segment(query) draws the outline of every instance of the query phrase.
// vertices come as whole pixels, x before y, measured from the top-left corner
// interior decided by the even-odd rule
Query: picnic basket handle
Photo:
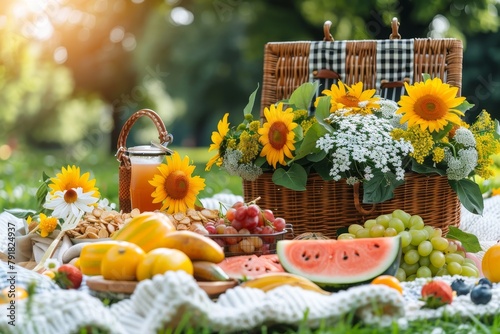
[[[154,111],[150,109],[141,109],[130,116],[123,126],[119,135],[117,146],[117,151],[116,156],[121,165],[130,166],[130,160],[126,154],[126,141],[129,133],[133,125],[140,117],[145,116],[149,117],[152,120],[158,131],[159,136],[158,137],[162,145],[173,141],[173,136],[168,133],[162,120],[160,116]]]
[[[324,38],[323,41],[330,41],[330,42],[334,41],[332,34],[331,35],[330,30],[332,23],[330,20],[326,20],[328,21],[325,21],[323,29],[324,34]]]
[[[376,206],[376,204],[372,204],[371,210],[367,210],[363,208],[359,199],[360,187],[360,182],[358,182],[353,185],[354,190],[353,197],[354,205],[357,211],[362,214],[365,215],[370,215],[375,210]]]
[[[390,36],[388,37],[391,39],[401,39],[401,35],[399,33],[399,26],[400,24],[397,18],[398,17],[393,17],[391,24],[392,32]]]
[[[401,35],[399,33],[399,26],[400,24],[397,18],[398,17],[393,17],[391,24],[392,32],[389,37],[391,39],[401,39]],[[332,23],[330,20],[326,20],[323,27],[324,36],[323,41],[330,41],[330,42],[334,41],[332,34],[330,32],[331,27]]]

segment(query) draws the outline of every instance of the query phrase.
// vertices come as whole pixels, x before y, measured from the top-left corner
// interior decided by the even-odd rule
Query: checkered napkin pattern
[[[341,79],[345,77],[346,67],[345,63],[346,47],[346,41],[317,41],[312,43],[311,41],[309,57],[309,82],[313,82],[319,80],[314,77],[313,72],[318,70],[325,69],[334,71],[339,74]],[[332,79],[321,79],[320,82],[319,92],[315,95],[318,96],[322,90],[329,89],[334,82]]]
[[[381,80],[386,80],[390,82],[401,81],[408,77],[412,83],[413,82],[414,54],[414,39],[403,39],[395,40],[378,40],[376,57],[377,61],[376,68],[377,73],[376,88],[379,92]]]

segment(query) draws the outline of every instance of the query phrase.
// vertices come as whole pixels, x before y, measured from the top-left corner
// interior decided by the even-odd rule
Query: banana
[[[203,281],[227,281],[231,278],[223,271],[223,269],[215,263],[207,261],[193,261],[193,275],[196,280]]]
[[[305,290],[313,291],[321,294],[328,295],[332,294],[322,289],[318,286],[312,282],[296,281],[295,282],[291,282],[286,284],[286,285],[299,287]],[[266,285],[262,290],[266,292],[274,289],[278,287],[283,286],[284,285],[278,282],[277,283]]]
[[[280,286],[285,285],[297,286],[307,290],[315,291],[322,294],[329,295],[330,293],[322,289],[317,285],[308,279],[294,274],[283,272],[277,272],[275,273],[270,273],[261,275],[254,279],[243,282],[240,286],[243,287],[257,288],[262,290],[266,292]]]
[[[219,263],[224,260],[225,256],[223,248],[212,239],[198,233],[186,230],[181,230],[179,231],[174,231],[162,236],[162,241],[163,247],[178,249],[182,251],[193,261],[201,260],[215,263]]]

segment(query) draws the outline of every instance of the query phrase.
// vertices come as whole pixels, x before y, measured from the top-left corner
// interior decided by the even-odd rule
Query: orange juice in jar
[[[136,146],[128,149],[131,165],[131,176],[130,189],[131,205],[132,209],[136,208],[140,210],[140,212],[159,210],[163,203],[153,203],[153,198],[151,195],[156,189],[148,182],[153,179],[155,174],[159,174],[158,168],[163,161],[165,156],[167,153],[163,150],[150,146]]]

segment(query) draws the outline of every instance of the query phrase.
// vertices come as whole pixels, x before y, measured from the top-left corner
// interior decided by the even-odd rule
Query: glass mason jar
[[[153,203],[152,193],[156,189],[148,182],[153,179],[155,174],[159,174],[158,168],[163,161],[168,152],[157,147],[145,145],[128,148],[127,152],[129,156],[131,164],[131,174],[130,191],[131,205],[132,209],[136,208],[140,210],[140,212],[159,210],[161,207],[162,203]]]

